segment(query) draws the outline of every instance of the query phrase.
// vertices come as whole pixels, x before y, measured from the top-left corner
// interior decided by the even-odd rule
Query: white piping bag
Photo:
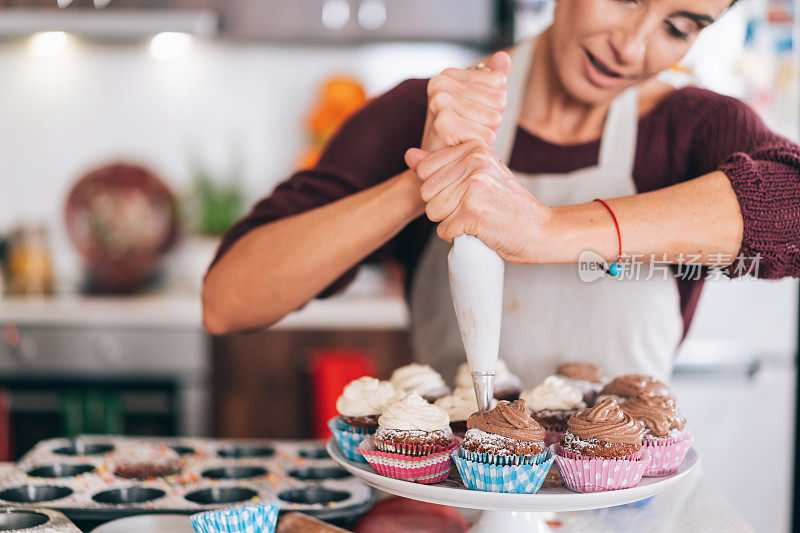
[[[483,411],[490,409],[493,396],[495,369],[498,357],[501,324],[504,269],[504,262],[499,255],[475,236],[464,234],[455,238],[448,256],[449,278],[453,302],[473,381],[479,409]]]

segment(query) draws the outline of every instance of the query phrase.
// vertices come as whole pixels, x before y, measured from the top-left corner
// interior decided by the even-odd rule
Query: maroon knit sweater
[[[758,277],[775,278],[800,275],[800,147],[771,132],[748,106],[739,100],[694,87],[673,91],[639,120],[634,179],[639,192],[655,190],[717,170],[723,171],[730,179],[739,201],[744,220],[744,234],[740,253],[748,257],[761,254]],[[238,238],[254,228],[269,222],[321,206],[377,184],[405,170],[404,153],[409,147],[419,147],[426,114],[426,79],[412,79],[404,82],[371,102],[347,121],[331,140],[315,168],[297,173],[281,184],[226,233],[214,261],[218,260]],[[519,127],[509,166],[513,170],[529,173],[562,173],[597,164],[600,140],[573,145],[558,145],[544,140]],[[405,267],[407,288],[426,243],[433,233],[434,225],[423,216],[414,221],[368,260],[394,259]],[[701,280],[678,280],[685,334],[690,322],[703,284]],[[357,264],[319,295],[325,297],[343,289],[355,276]]]

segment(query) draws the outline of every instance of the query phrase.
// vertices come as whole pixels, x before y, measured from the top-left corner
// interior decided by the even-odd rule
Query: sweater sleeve
[[[800,146],[770,131],[751,108],[739,100],[696,89],[703,102],[703,112],[698,115],[698,124],[691,144],[693,153],[690,157],[698,169],[697,176],[719,169],[728,177],[739,202],[744,224],[742,244],[733,265],[726,270],[730,276],[739,276],[748,272],[761,278],[774,279],[785,277],[800,277]]]
[[[210,268],[243,236],[254,229],[271,222],[317,208],[373,186],[405,170],[404,153],[408,148],[419,145],[423,131],[427,101],[427,80],[413,79],[404,82],[369,103],[346,121],[326,146],[317,165],[312,169],[298,172],[277,186],[271,194],[258,202],[249,213],[231,227],[224,235]],[[354,265],[318,296],[325,297],[344,289],[355,276],[359,265]]]

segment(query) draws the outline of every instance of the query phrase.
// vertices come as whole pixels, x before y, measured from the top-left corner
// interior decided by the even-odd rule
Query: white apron
[[[655,274],[650,280],[627,280],[608,278],[589,284],[579,281],[577,264],[525,265],[506,263],[504,284],[502,324],[499,355],[522,380],[526,387],[534,386],[553,372],[559,363],[569,361],[584,361],[596,363],[608,377],[628,373],[642,373],[668,380],[674,354],[683,333],[676,280]],[[604,123],[598,165],[560,174],[515,175],[538,200],[553,206],[583,203],[598,198],[613,198],[637,193],[632,174],[634,161],[638,120],[637,93],[635,87],[621,94],[612,102]],[[457,366],[466,360],[450,292],[446,257],[451,245],[433,235],[420,260],[411,291],[412,341],[418,361],[431,364],[447,377],[453,377]],[[524,97],[535,43],[533,38],[514,47],[508,85],[508,103],[495,145],[495,153],[508,164],[515,138],[517,121]]]

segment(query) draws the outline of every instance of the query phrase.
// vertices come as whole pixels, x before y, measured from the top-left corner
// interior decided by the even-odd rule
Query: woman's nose
[[[646,32],[643,25],[636,24],[629,28],[615,31],[611,37],[610,42],[615,58],[620,65],[635,65],[640,63],[644,60],[646,45]]]

